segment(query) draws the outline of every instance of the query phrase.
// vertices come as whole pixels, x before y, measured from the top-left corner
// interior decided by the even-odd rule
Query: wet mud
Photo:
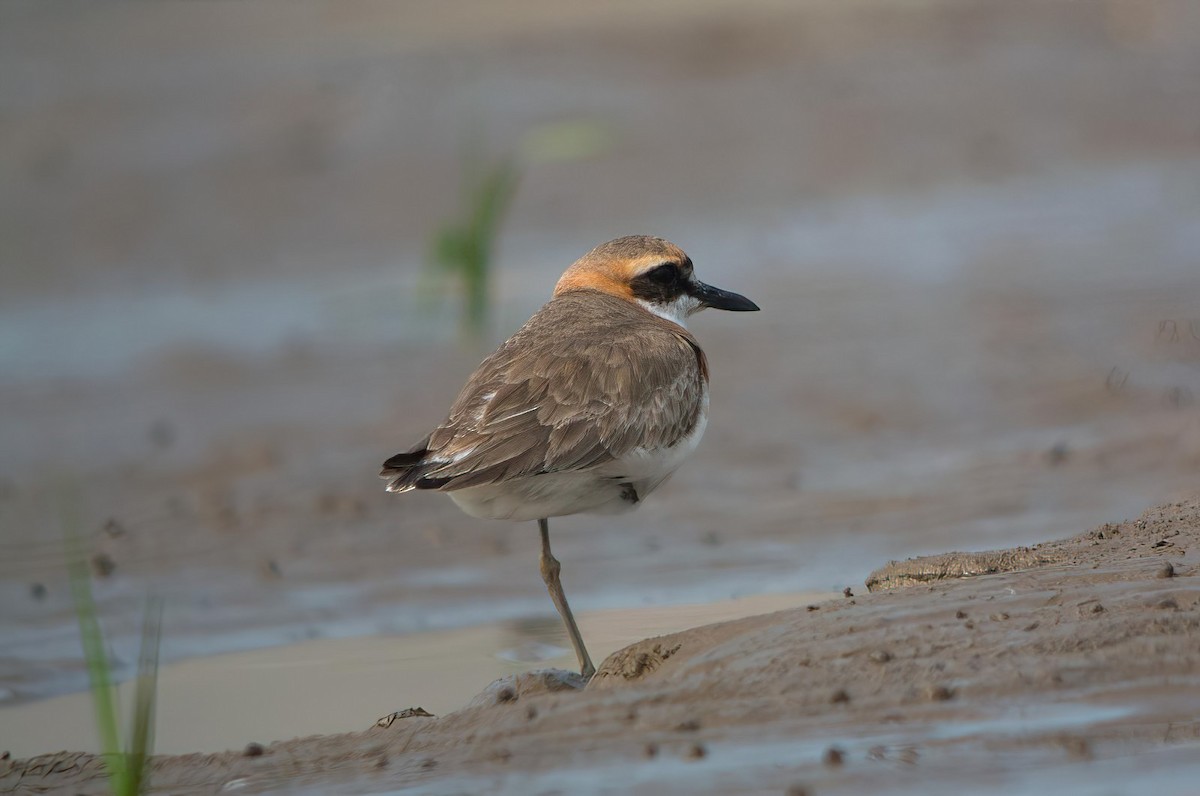
[[[1107,524],[1077,536],[1038,546],[1055,554],[1054,562],[998,573],[958,576],[717,624],[640,642],[611,655],[585,688],[567,672],[532,672],[492,683],[464,709],[438,718],[418,709],[394,711],[359,733],[305,738],[220,754],[155,758],[152,781],[164,792],[382,792],[540,792],[562,788],[591,791],[725,792],[747,786],[754,792],[1013,792],[1033,781],[1071,780],[1066,792],[1089,792],[1100,785],[1133,794],[1150,781],[1172,794],[1192,785],[1200,757],[1200,674],[1194,641],[1200,630],[1200,570],[1192,560],[1200,547],[1200,496],[1149,510],[1136,520]],[[97,759],[86,754],[62,753],[5,763],[4,786],[70,788],[79,793],[105,792]]]

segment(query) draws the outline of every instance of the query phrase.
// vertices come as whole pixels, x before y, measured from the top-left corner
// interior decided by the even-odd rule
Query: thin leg
[[[585,679],[589,679],[595,674],[595,669],[585,647],[584,643],[569,606],[559,578],[561,567],[560,563],[551,553],[547,519],[539,519],[538,523],[541,536],[542,548],[540,560],[540,570],[552,600],[565,624],[571,642],[581,667],[581,674]]]

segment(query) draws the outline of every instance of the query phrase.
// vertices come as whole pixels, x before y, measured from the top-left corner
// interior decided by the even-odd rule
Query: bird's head
[[[653,313],[683,326],[688,316],[706,307],[734,311],[756,311],[760,308],[746,297],[705,284],[695,277],[691,260],[681,249],[664,239],[647,236],[627,236],[600,245],[575,262],[561,277],[554,291],[555,296],[577,290],[597,290],[638,304]]]

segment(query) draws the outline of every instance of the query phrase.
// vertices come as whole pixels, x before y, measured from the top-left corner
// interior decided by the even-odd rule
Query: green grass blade
[[[76,506],[69,505],[64,508],[63,521],[70,583],[90,685],[97,730],[103,756],[109,773],[110,785],[114,793],[121,794],[129,792],[125,789],[127,773],[119,742],[119,717],[111,673],[111,665],[106,649],[91,588],[91,577],[79,532],[79,520]]]
[[[464,196],[460,219],[444,225],[431,237],[429,261],[441,272],[455,277],[462,292],[463,308],[462,318],[464,330],[478,340],[486,330],[491,302],[490,290],[493,249],[520,182],[520,171],[516,158],[506,157],[492,167],[485,168],[477,146],[468,150],[466,157]]]
[[[147,603],[144,616],[140,647],[135,693],[133,721],[129,745],[126,754],[127,786],[130,796],[143,792],[147,785],[148,762],[153,752],[155,710],[162,617],[162,602],[160,598],[151,598]]]

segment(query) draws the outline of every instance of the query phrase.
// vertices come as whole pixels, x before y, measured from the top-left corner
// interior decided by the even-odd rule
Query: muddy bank
[[[645,640],[610,655],[591,684],[579,691],[561,677],[528,675],[489,687],[467,708],[442,717],[407,716],[386,719],[358,733],[304,738],[270,745],[259,754],[182,755],[155,759],[153,783],[162,792],[244,791],[371,792],[416,788],[422,792],[772,792],[776,793],[1005,792],[1051,787],[1065,793],[1188,792],[1200,770],[1200,659],[1194,642],[1200,630],[1200,501],[1199,497],[1151,509],[1135,520],[1107,524],[1068,539],[1035,546],[1044,562],[1031,568],[970,577],[942,577],[907,587],[860,594]],[[104,792],[96,759],[86,754],[62,753],[7,763],[3,787]],[[380,716],[414,706],[389,704],[381,694]],[[907,564],[927,572],[926,561]]]

